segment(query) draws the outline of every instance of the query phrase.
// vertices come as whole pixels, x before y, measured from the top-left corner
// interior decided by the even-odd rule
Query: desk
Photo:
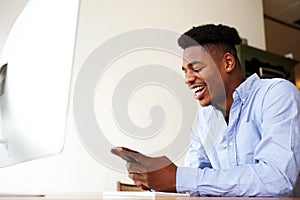
[[[300,198],[264,198],[244,197],[153,197],[155,198],[149,197],[132,197],[134,198],[127,197],[105,198],[107,197],[104,198],[100,195],[98,194],[94,196],[89,194],[90,195],[70,195],[72,196],[65,195],[61,195],[63,196],[56,195],[41,197],[0,197],[0,200],[123,200],[127,200],[131,199],[136,200],[300,200]]]
[[[76,197],[72,198],[71,197],[67,198],[46,198],[48,197],[42,198],[23,197],[13,198],[12,197],[2,198],[0,197],[1,200],[264,200],[268,199],[273,200],[300,200],[300,198],[243,198],[231,197],[233,198],[225,197],[166,197],[146,198],[104,198],[106,199],[100,198],[80,198]]]

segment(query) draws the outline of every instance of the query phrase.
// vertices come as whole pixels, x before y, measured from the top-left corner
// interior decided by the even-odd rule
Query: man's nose
[[[190,85],[193,81],[194,83],[195,77],[193,70],[187,70],[185,76],[185,83],[189,85],[189,83]]]

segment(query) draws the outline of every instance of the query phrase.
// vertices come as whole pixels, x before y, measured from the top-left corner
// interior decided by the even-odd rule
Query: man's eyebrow
[[[187,66],[191,67],[197,64],[201,64],[203,62],[199,61],[195,60],[197,61],[192,61],[187,64]],[[183,65],[182,68],[183,71],[185,69]]]
[[[203,62],[199,61],[195,60],[197,61],[193,61],[189,63],[188,62],[188,66],[192,66],[197,64],[201,64]]]

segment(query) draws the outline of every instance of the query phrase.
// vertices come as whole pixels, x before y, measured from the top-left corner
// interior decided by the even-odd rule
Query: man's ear
[[[225,53],[223,58],[226,64],[225,67],[226,72],[231,72],[234,68],[236,63],[235,63],[236,61],[234,57],[231,53],[227,52]]]

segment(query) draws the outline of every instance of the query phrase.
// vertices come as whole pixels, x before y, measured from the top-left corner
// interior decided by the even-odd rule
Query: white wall
[[[222,23],[237,27],[242,38],[247,38],[249,44],[265,50],[265,43],[262,4],[261,0],[187,0],[167,0],[163,1],[157,0],[130,0],[126,1],[116,0],[105,1],[97,0],[81,0],[74,64],[72,93],[74,92],[76,80],[81,68],[88,57],[97,47],[114,36],[124,32],[142,28],[157,28],[166,29],[181,33],[194,26],[206,23]],[[73,111],[73,99],[71,99],[70,110],[65,147],[62,154],[55,156],[21,164],[7,168],[0,169],[0,192],[68,193],[91,193],[115,189],[115,184],[117,180],[129,181],[126,173],[117,172],[99,162],[91,156],[82,144],[75,125]],[[16,18],[19,11],[26,1],[22,5],[11,0],[0,0],[0,23],[1,27],[0,52],[3,46],[3,42],[11,26],[12,19]],[[140,140],[131,144],[144,152],[151,152],[151,149],[162,148],[158,145],[148,144]],[[155,58],[161,58],[164,54],[156,55],[152,58],[147,51],[142,54],[149,64]],[[174,64],[179,68],[181,62],[175,58]],[[163,137],[160,142],[168,142],[168,137]],[[130,61],[122,60],[125,64],[135,59],[133,55]],[[139,59],[135,64],[140,65],[143,59]],[[175,162],[181,166],[182,158]],[[160,62],[166,62],[162,57]],[[108,153],[108,149],[102,149]],[[128,144],[131,140],[124,142]],[[137,120],[144,117],[140,116]]]
[[[12,1],[6,0],[0,0],[0,17],[0,31],[0,56],[4,45],[6,38],[17,17],[20,13],[27,2],[29,0],[10,0]]]

